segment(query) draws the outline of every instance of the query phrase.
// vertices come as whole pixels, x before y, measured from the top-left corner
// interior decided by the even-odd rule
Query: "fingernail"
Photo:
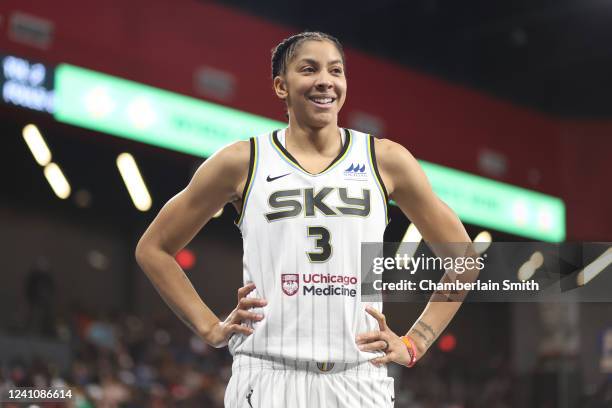
[[[358,345],[359,350],[363,351],[364,349],[364,345]]]
[[[264,316],[261,314],[257,314],[257,318],[259,319],[263,319]]]

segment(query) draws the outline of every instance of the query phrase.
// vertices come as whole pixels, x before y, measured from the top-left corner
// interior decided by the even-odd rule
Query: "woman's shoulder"
[[[408,149],[401,144],[385,138],[374,138],[374,142],[377,162],[384,161],[382,162],[394,161],[404,159],[414,159],[414,158]]]
[[[418,162],[408,149],[402,145],[389,139],[375,139],[375,153],[377,165],[388,185],[389,195],[395,190],[395,186],[400,184],[413,182],[414,177],[420,177],[422,171]]]
[[[227,145],[222,148],[211,157],[219,156],[226,161],[235,164],[248,163],[250,155],[252,142],[249,140],[240,140]]]
[[[204,166],[208,163],[209,167],[217,168],[219,172],[224,174],[226,176],[224,177],[241,179],[242,177],[248,170],[251,158],[252,142],[249,140],[240,140],[227,145],[220,149],[205,161]]]

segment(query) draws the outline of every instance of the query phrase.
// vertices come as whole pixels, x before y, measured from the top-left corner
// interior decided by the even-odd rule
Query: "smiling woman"
[[[323,33],[313,32],[306,32],[290,37],[282,42],[273,50],[272,65],[273,84],[277,96],[286,103],[289,123],[303,123],[307,125],[322,127],[329,126],[338,126],[332,118],[336,117],[345,102],[347,85],[345,74],[345,59],[342,47],[338,40],[333,37]]]
[[[393,362],[412,367],[446,326],[459,307],[458,303],[429,304],[415,325],[404,337],[397,336],[386,324],[381,302],[362,302],[359,275],[362,242],[382,242],[387,222],[387,201],[392,197],[429,242],[464,242],[470,240],[456,215],[434,195],[422,170],[412,155],[400,145],[354,130],[338,127],[338,116],[347,96],[344,53],[338,40],[324,33],[306,32],[289,37],[274,48],[272,58],[273,85],[276,96],[285,103],[289,123],[286,128],[230,145],[209,158],[197,171],[188,187],[167,203],[138,243],[137,260],[165,300],[181,319],[209,344],[217,347],[228,346],[235,359],[225,397],[225,407],[295,406],[300,407],[391,407],[394,400],[393,379],[388,377],[385,364]],[[236,223],[243,237],[243,287],[238,290],[237,306],[224,322],[219,320],[198,295],[173,257],[226,202],[232,202],[240,212]],[[310,280],[312,276],[337,276],[343,279]]]

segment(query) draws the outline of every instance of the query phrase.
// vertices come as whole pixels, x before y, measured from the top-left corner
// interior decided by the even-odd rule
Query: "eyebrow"
[[[299,60],[298,63],[305,62],[314,65],[319,65],[317,61],[313,59],[309,58],[303,58]],[[343,64],[342,60],[341,60],[337,59],[339,60],[334,60],[329,62],[329,65],[339,64]]]

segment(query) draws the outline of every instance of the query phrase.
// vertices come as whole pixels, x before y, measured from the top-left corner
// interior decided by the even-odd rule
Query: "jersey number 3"
[[[311,262],[324,262],[328,260],[332,254],[332,247],[330,243],[330,232],[325,227],[317,226],[308,226],[307,229],[308,237],[315,237],[315,248],[320,250],[315,252],[308,252],[306,253],[309,258]]]

